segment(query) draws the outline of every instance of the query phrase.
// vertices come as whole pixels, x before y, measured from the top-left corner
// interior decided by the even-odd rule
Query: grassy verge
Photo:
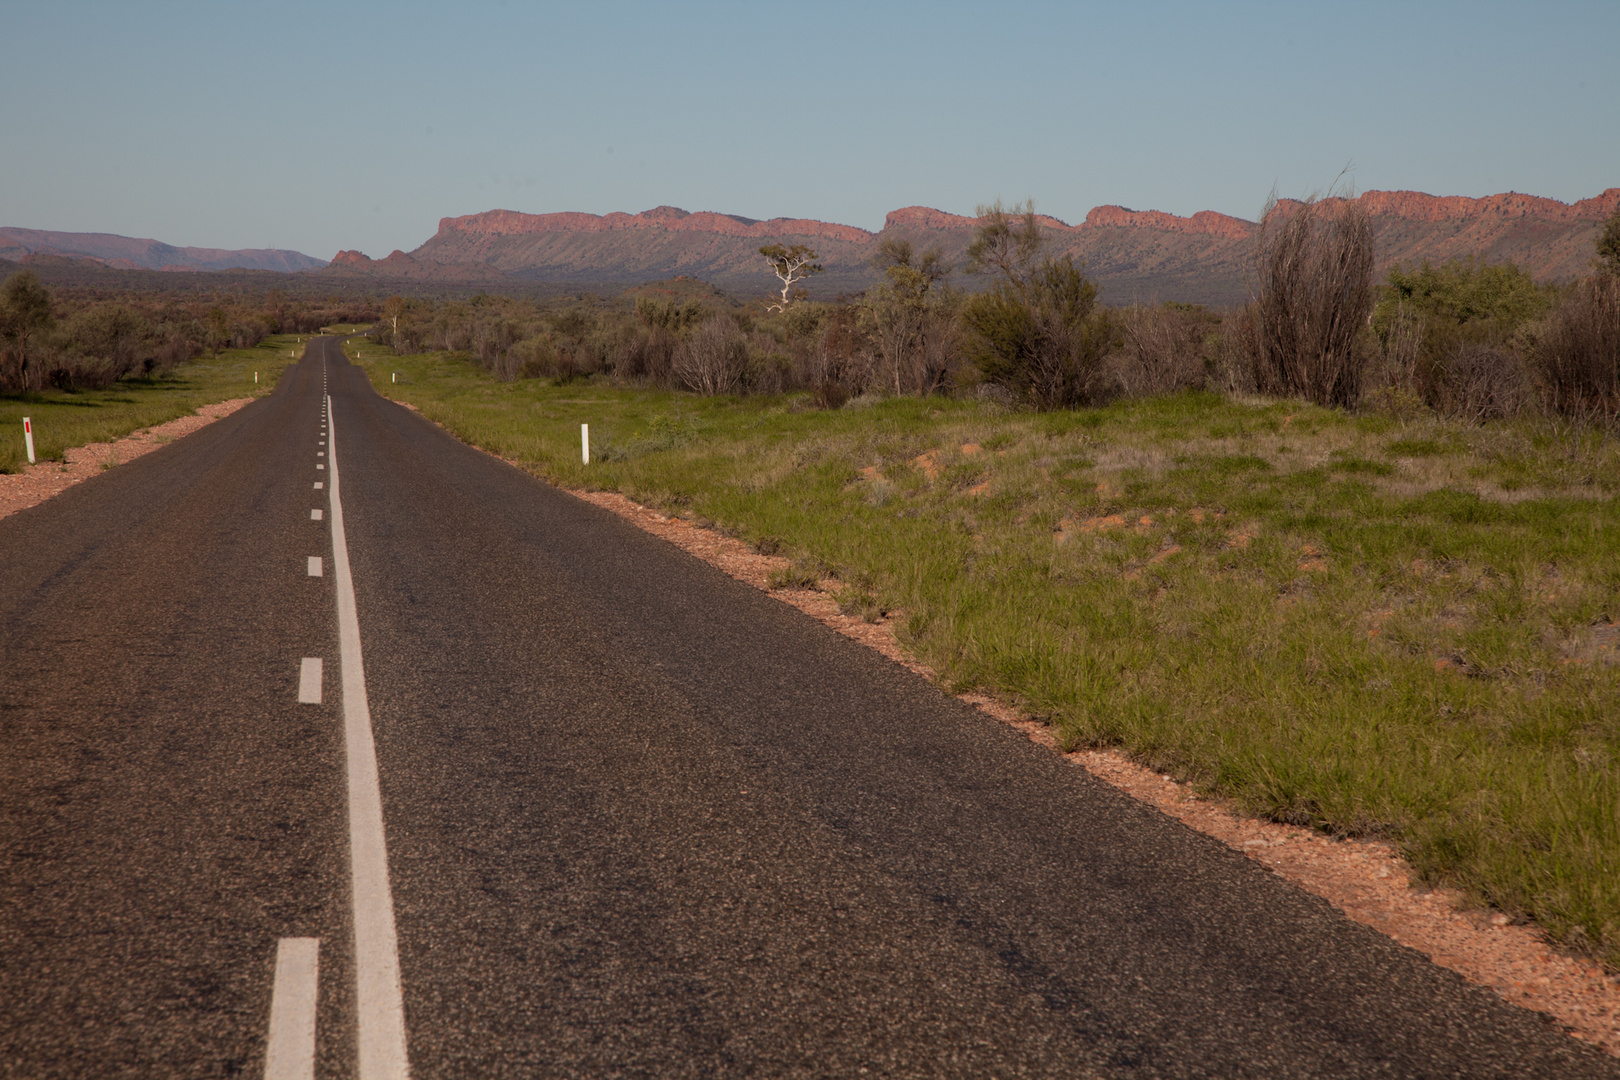
[[[223,351],[218,357],[190,361],[164,377],[122,381],[105,390],[67,392],[52,390],[16,396],[0,396],[0,473],[16,472],[27,464],[21,418],[32,418],[37,461],[61,461],[65,450],[94,442],[115,440],[145,428],[193,413],[200,406],[234,398],[268,394],[287,365],[295,362],[294,353],[303,351],[297,335],[272,336],[255,348]]]
[[[584,385],[500,384],[451,357],[367,358],[376,386],[475,443],[562,485],[609,488],[710,522],[840,579],[845,608],[902,610],[901,637],[955,687],[987,687],[1046,717],[1064,744],[1116,745],[1269,817],[1337,832],[1391,837],[1429,880],[1458,886],[1516,916],[1533,918],[1565,943],[1620,964],[1620,630],[1620,447],[1539,423],[1475,426],[1338,414],[1291,402],[1237,402],[1198,393],[1055,415],[1008,413],[978,403],[898,399],[822,413],[791,399],[721,400]],[[597,462],[580,464],[579,423],[590,422]]]

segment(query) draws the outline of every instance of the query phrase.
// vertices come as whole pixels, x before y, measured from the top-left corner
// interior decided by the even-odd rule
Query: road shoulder
[[[199,407],[194,414],[138,431],[113,442],[94,442],[65,451],[65,463],[45,462],[27,466],[20,473],[0,474],[0,518],[32,507],[93,476],[151,452],[168,443],[192,433],[256,400],[253,396],[227,400]]]
[[[1559,954],[1533,926],[1511,924],[1501,915],[1468,906],[1460,892],[1424,888],[1391,843],[1333,839],[1311,831],[1252,818],[1111,750],[1082,749],[1063,754],[1046,725],[988,694],[969,692],[957,696],[1111,786],[1246,855],[1298,887],[1328,901],[1348,917],[1386,935],[1517,1006],[1541,1013],[1570,1034],[1620,1057],[1620,981],[1593,961]],[[786,557],[762,555],[745,543],[612,492],[564,489],[792,606],[927,679],[938,682],[936,673],[907,654],[894,632],[904,613],[891,612],[877,624],[842,612],[830,593],[834,582],[817,589],[775,589],[770,586],[770,573],[792,565]]]

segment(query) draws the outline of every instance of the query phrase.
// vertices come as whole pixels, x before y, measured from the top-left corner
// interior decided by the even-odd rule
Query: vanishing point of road
[[[270,397],[0,524],[0,1077],[1120,1077],[1617,1077],[1616,1063],[1292,887],[1252,861],[1116,792],[900,667],[632,526],[469,447],[376,393],[331,338],[316,339]]]

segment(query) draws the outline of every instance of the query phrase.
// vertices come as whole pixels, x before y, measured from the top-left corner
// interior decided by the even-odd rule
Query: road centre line
[[[270,1012],[265,1071],[265,1080],[313,1080],[318,987],[318,938],[282,938],[278,943]]]
[[[322,700],[323,662],[321,658],[306,657],[301,660],[297,699],[300,704],[320,704]]]
[[[356,605],[344,525],[333,432],[330,499],[334,571],[340,643],[340,664],[347,765],[358,1026],[359,1080],[405,1080],[409,1072],[398,955],[375,746],[366,689]],[[331,398],[324,398],[329,414]]]

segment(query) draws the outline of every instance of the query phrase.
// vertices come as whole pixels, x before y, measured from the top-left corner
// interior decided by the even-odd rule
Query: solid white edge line
[[[300,704],[320,704],[322,700],[323,662],[321,658],[306,657],[301,660],[298,692],[297,699]]]
[[[318,989],[318,938],[282,938],[278,943],[272,992],[264,1080],[314,1080],[315,1044]]]
[[[330,500],[334,574],[340,641],[340,662],[347,768],[357,991],[359,1080],[404,1080],[409,1075],[401,983],[375,747],[365,683],[360,635],[340,497],[340,475],[335,454],[335,426],[331,441]],[[324,399],[329,416],[331,398]]]

